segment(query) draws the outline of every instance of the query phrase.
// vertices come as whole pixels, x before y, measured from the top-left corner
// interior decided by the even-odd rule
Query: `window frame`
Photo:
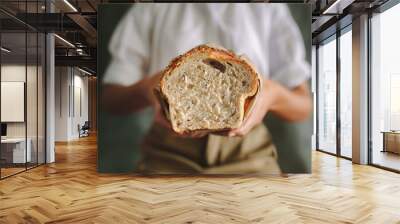
[[[328,154],[348,160],[352,160],[353,158],[342,155],[341,150],[341,129],[340,106],[341,101],[340,92],[341,71],[340,62],[341,59],[340,54],[340,37],[346,33],[352,31],[352,22],[339,29],[337,31],[326,38],[320,41],[316,45],[316,53],[315,58],[316,64],[315,68],[316,80],[316,140],[316,151],[322,152]],[[319,108],[320,98],[319,93],[320,95],[319,84],[320,80],[319,67],[319,49],[321,44],[325,44],[331,41],[336,41],[336,102],[336,149],[335,153],[329,152],[325,150],[320,148],[319,137],[320,132],[319,127],[320,113]]]

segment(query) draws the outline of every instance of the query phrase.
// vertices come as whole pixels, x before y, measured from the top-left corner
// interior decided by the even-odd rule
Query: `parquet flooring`
[[[57,144],[56,153],[57,163],[42,166],[18,175],[0,181],[0,223],[372,223],[400,223],[400,175],[368,166],[353,165],[351,162],[318,152],[313,152],[313,175],[300,175],[256,177],[231,176],[225,177],[181,177],[175,176],[153,177],[136,176],[128,174],[121,175],[101,174],[96,173],[96,137],[91,137],[66,144]]]

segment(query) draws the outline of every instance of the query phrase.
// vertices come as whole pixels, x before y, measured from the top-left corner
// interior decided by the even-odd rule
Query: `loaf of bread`
[[[261,84],[259,75],[250,63],[245,58],[236,55],[232,52],[215,45],[201,45],[192,49],[186,53],[175,58],[163,72],[160,82],[159,90],[157,92],[158,97],[167,117],[170,121],[174,131],[180,133],[185,133],[204,130],[212,132],[216,131],[227,130],[240,127],[246,116],[252,107]]]

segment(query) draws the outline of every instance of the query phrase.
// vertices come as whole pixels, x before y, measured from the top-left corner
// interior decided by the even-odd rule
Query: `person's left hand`
[[[261,87],[259,94],[256,98],[255,104],[254,105],[247,117],[239,128],[233,129],[226,134],[230,137],[239,136],[243,136],[247,134],[253,127],[263,122],[265,116],[269,110],[274,101],[274,93],[273,82],[270,80],[262,80],[263,84]]]

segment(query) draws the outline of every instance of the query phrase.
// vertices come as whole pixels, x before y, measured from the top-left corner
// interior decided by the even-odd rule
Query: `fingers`
[[[229,137],[241,137],[245,135],[249,132],[249,129],[247,127],[243,126],[244,127],[239,127],[241,128],[231,130],[228,134]]]
[[[155,108],[155,112],[154,121],[155,122],[160,125],[166,128],[171,129],[172,129],[172,126],[169,120],[166,118],[164,113],[163,112],[161,107],[160,106],[156,106]]]
[[[236,136],[240,137],[246,135],[252,128],[255,124],[254,119],[253,120],[250,116],[249,118],[244,121],[244,122],[239,128],[233,129],[230,132],[229,130],[228,136],[231,137],[236,137]]]
[[[186,132],[180,133],[174,132],[174,135],[178,137],[189,138],[201,138],[207,135],[209,133],[205,131],[194,131],[192,132]]]
[[[218,131],[211,133],[215,135],[225,136],[229,136],[229,133],[233,130],[221,130],[223,131]]]

